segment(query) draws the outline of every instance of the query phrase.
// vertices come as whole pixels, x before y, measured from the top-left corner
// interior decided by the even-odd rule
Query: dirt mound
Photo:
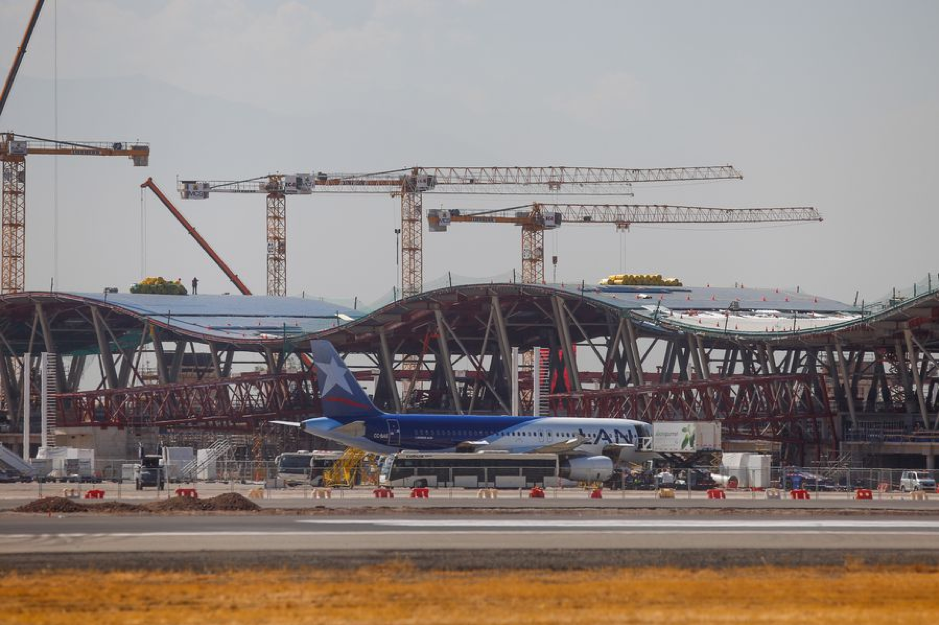
[[[153,512],[194,511],[201,511],[209,509],[206,502],[194,497],[186,497],[174,496],[174,497],[145,504],[141,507],[146,510]]]
[[[127,513],[144,512],[147,510],[141,506],[117,501],[111,501],[99,503],[86,504],[86,510],[90,512],[111,513]]]
[[[226,511],[256,511],[262,509],[259,505],[240,494],[231,492],[233,493],[224,493],[204,501],[209,507],[205,508],[209,510]]]
[[[39,499],[14,509],[15,512],[46,513],[63,513],[86,512],[88,507],[80,503],[64,497],[49,497]]]

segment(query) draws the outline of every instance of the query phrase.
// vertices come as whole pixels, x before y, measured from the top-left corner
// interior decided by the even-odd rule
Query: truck
[[[136,490],[141,490],[147,487],[155,487],[159,490],[165,489],[166,478],[165,469],[162,455],[141,455],[140,462],[134,466],[134,477]]]

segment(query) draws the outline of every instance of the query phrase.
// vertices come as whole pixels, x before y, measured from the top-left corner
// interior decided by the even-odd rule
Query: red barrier
[[[707,489],[707,499],[726,499],[725,491],[721,489]]]
[[[594,499],[602,499],[602,488],[594,488],[590,493],[589,498]]]
[[[84,498],[89,499],[103,499],[105,495],[105,491],[100,489],[93,489],[85,492]]]
[[[180,487],[175,490],[175,495],[181,497],[185,497],[198,498],[198,494],[196,488],[184,488]]]
[[[373,494],[375,498],[394,498],[394,492],[389,488],[384,487],[380,487],[373,490]]]
[[[811,499],[810,495],[808,491],[804,489],[794,489],[790,491],[790,495],[791,499],[796,500],[807,500]]]
[[[870,489],[860,488],[855,491],[855,499],[860,500],[873,500],[872,494],[872,490]]]
[[[410,498],[429,498],[429,488],[425,487],[416,487],[411,489]]]
[[[545,498],[545,492],[543,488],[535,486],[531,489],[529,495],[530,498]]]

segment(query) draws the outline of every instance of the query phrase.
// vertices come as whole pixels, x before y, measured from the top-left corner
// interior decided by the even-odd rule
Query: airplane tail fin
[[[383,414],[371,401],[355,379],[344,362],[330,342],[323,340],[313,340],[311,344],[313,362],[316,369],[317,379],[324,417],[339,418],[377,416]]]

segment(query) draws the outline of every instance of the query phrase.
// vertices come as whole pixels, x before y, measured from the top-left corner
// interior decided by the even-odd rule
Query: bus
[[[379,474],[379,485],[389,487],[399,486],[403,487],[528,488],[536,486],[553,486],[565,481],[558,478],[561,467],[557,454],[491,452],[473,453],[430,453],[406,451],[384,457]]]
[[[343,452],[336,450],[325,451],[321,450],[308,451],[301,450],[296,452],[285,452],[276,457],[275,462],[277,469],[277,478],[290,486],[302,484],[310,484],[314,486],[323,486],[323,476],[325,471],[333,465],[341,456]]]

